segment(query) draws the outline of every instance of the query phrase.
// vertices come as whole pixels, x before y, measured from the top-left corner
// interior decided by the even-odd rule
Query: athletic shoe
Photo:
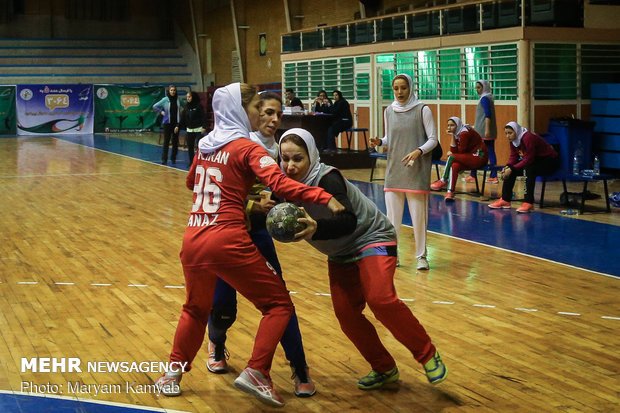
[[[498,184],[499,183],[499,179],[496,177],[490,177],[486,179],[486,183]]]
[[[500,199],[488,205],[489,208],[496,209],[510,209],[511,207],[511,203],[503,200],[501,197]]]
[[[179,396],[182,392],[180,386],[180,382],[182,377],[182,373],[175,371],[169,371],[158,379],[155,383],[155,387],[164,395],[168,397],[172,397]]]
[[[429,265],[428,261],[426,257],[421,257],[417,259],[417,269],[420,270],[429,270]]]
[[[393,368],[384,373],[379,373],[373,370],[366,376],[360,379],[358,383],[358,388],[365,390],[370,390],[377,389],[381,387],[386,384],[392,383],[398,381],[399,377],[399,372],[397,366],[394,366]]]
[[[235,379],[234,384],[237,388],[246,393],[252,394],[256,396],[258,400],[266,404],[276,407],[280,407],[284,406],[284,401],[275,391],[270,379],[257,370],[247,367],[246,367],[239,376]]]
[[[439,384],[447,378],[448,374],[448,369],[443,362],[437,350],[435,354],[426,364],[425,362],[424,367],[428,381],[432,384]]]
[[[474,178],[474,177],[470,175],[465,178],[465,182],[470,183],[474,183],[476,182],[476,178]]]
[[[296,369],[292,365],[291,367],[292,374],[291,379],[293,379],[295,384],[295,388],[294,392],[297,397],[309,397],[313,396],[316,392],[316,388],[314,384],[309,375],[309,368],[306,366],[304,370],[297,373]]]
[[[447,187],[447,183],[439,179],[431,184],[430,186],[431,190],[439,191]]]
[[[534,207],[532,204],[525,202],[524,202],[521,207],[520,206],[517,210],[518,213],[527,213],[532,212],[534,211]]]
[[[455,200],[455,196],[454,192],[447,192],[444,199],[445,202],[454,202]]]
[[[227,350],[224,345],[218,346],[213,343],[209,340],[208,349],[209,356],[206,364],[209,371],[216,374],[222,374],[227,373],[227,364],[226,360],[229,358],[229,354]]]

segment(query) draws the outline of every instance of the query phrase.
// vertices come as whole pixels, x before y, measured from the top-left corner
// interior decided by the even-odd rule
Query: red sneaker
[[[312,380],[309,375],[309,369],[306,365],[305,369],[305,373],[304,377],[300,377],[296,372],[294,367],[291,365],[292,374],[291,378],[293,379],[295,384],[295,388],[294,392],[297,397],[309,397],[313,396],[316,392],[316,388]]]
[[[511,203],[503,200],[501,197],[499,200],[494,202],[494,203],[489,204],[488,207],[494,209],[510,209],[511,207]]]
[[[453,192],[447,192],[444,199],[445,202],[454,202],[455,200],[455,196]]]
[[[497,177],[491,178],[493,177],[490,177],[486,179],[486,183],[498,184],[499,183],[499,179]]]
[[[443,189],[447,187],[447,183],[442,181],[443,180],[437,180],[430,185],[431,190],[438,191]]]
[[[474,183],[476,182],[476,178],[474,178],[474,177],[470,175],[466,177],[465,180],[466,183]]]
[[[524,202],[521,207],[520,206],[517,210],[518,213],[529,213],[534,211],[534,207],[532,204],[525,202]]]
[[[246,367],[240,375],[235,379],[234,383],[236,387],[244,392],[255,395],[257,399],[266,404],[276,407],[280,407],[284,406],[284,401],[274,390],[270,379],[257,370],[247,367]]]

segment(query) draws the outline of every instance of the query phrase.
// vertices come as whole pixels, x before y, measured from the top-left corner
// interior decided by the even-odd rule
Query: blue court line
[[[61,413],[135,413],[156,412],[160,413],[167,412],[177,412],[179,411],[152,407],[144,407],[121,403],[79,399],[72,397],[37,395],[0,391],[0,412],[7,413],[27,413],[38,412]]]
[[[441,195],[430,194],[428,229],[431,231],[471,241],[610,275],[620,278],[620,267],[616,260],[619,254],[620,226],[591,222],[564,216],[537,212],[526,214],[518,214],[514,208],[510,210],[490,210],[487,204],[458,198],[453,204],[446,204]],[[94,147],[103,150],[155,163],[161,163],[161,146],[95,134],[94,138],[77,135],[57,135],[58,139]],[[383,185],[352,181],[385,213]],[[186,151],[179,151],[175,168],[188,171]],[[411,226],[411,219],[406,208],[403,223]]]

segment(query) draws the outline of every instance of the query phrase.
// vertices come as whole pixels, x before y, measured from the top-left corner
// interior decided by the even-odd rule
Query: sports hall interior
[[[598,153],[606,179],[588,181],[584,212],[579,212],[584,181],[565,182],[577,204],[562,204],[563,181],[547,180],[541,209],[542,182],[536,183],[535,212],[528,214],[488,209],[487,204],[501,196],[501,183],[483,185],[483,171],[478,171],[479,186],[459,179],[455,203],[445,204],[442,192],[430,193],[428,235],[430,271],[416,271],[410,216],[406,212],[398,250],[401,265],[394,276],[398,294],[426,328],[451,372],[447,380],[436,387],[427,382],[422,368],[396,339],[365,309],[402,373],[398,382],[376,391],[359,391],[356,381],[371,369],[341,331],[330,303],[326,258],[304,243],[275,243],[285,279],[297,312],[311,375],[319,391],[311,398],[294,397],[289,365],[278,347],[271,372],[275,387],[287,403],[281,411],[472,412],[608,412],[620,410],[620,303],[619,268],[620,208],[606,203],[605,194],[620,192],[620,115],[603,111],[619,107],[620,95],[593,96],[592,83],[611,88],[620,82],[620,4],[615,0],[414,1],[392,0],[365,1],[141,0],[19,0],[0,2],[0,85],[102,83],[129,86],[177,86],[181,96],[188,90],[206,92],[238,80],[279,92],[291,87],[308,106],[320,90],[341,90],[351,106],[356,132],[349,147],[343,133],[338,139],[339,156],[364,156],[365,164],[341,171],[384,211],[383,182],[386,160],[377,159],[372,182],[364,136],[383,136],[383,110],[392,102],[390,79],[401,70],[412,75],[420,98],[431,108],[444,154],[450,148],[445,123],[451,115],[473,124],[477,102],[474,83],[480,76],[490,79],[496,99],[498,134],[496,149],[500,166],[508,160],[509,147],[501,126],[513,120],[539,134],[546,134],[550,123],[596,122],[591,139],[591,158]],[[206,370],[206,340],[183,383],[183,395],[171,398],[127,388],[128,383],[151,385],[160,374],[148,372],[25,372],[22,359],[40,357],[132,362],[167,361],[185,293],[179,253],[193,194],[184,186],[188,168],[185,148],[181,147],[176,164],[161,165],[161,131],[26,135],[0,132],[0,234],[0,412],[109,412],[113,411],[248,412],[273,410],[234,388],[233,381],[248,360],[261,314],[240,296],[237,320],[228,333],[229,374],[215,375]],[[64,392],[28,392],[26,382],[43,387],[64,386]],[[120,392],[95,392],[96,386],[123,384]],[[91,385],[82,391],[67,391],[68,382]],[[518,179],[515,191],[518,206],[525,182]]]

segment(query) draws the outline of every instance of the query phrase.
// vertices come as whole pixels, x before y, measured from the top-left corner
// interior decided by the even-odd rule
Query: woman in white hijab
[[[514,185],[517,176],[525,175],[524,203],[517,209],[517,213],[528,213],[534,211],[534,190],[537,176],[550,175],[560,167],[560,158],[554,148],[541,137],[534,133],[530,132],[516,122],[512,121],[505,125],[505,134],[510,144],[510,156],[505,168],[501,172],[503,179],[502,196],[499,200],[488,205],[491,209],[510,209]]]
[[[488,151],[488,158],[490,166],[495,166],[497,161],[494,146],[497,135],[496,115],[494,103],[494,98],[492,94],[490,84],[487,80],[479,79],[476,83],[476,90],[480,98],[477,106],[474,127],[476,131],[482,138]],[[499,182],[497,176],[497,170],[492,170],[489,177],[486,182],[496,184]],[[467,182],[475,182],[477,172],[474,168],[466,179]]]
[[[447,159],[443,177],[431,184],[431,190],[439,190],[447,188],[447,193],[445,197],[446,202],[454,201],[454,193],[456,184],[460,171],[480,168],[487,164],[488,160],[487,151],[485,144],[479,134],[467,124],[463,124],[460,118],[455,116],[449,118],[447,122],[447,131],[452,137],[450,148]]]
[[[396,232],[387,217],[380,212],[375,204],[365,196],[333,167],[321,163],[313,136],[304,129],[290,129],[280,139],[281,167],[288,176],[305,184],[320,187],[333,195],[348,209],[344,213],[334,216],[324,207],[316,205],[304,205],[306,216],[305,221],[310,232],[306,238],[311,245],[328,256],[328,269],[331,296],[335,313],[343,331],[371,366],[372,371],[358,381],[358,387],[363,390],[376,389],[398,380],[399,372],[394,359],[381,342],[374,327],[367,320],[362,311],[367,304],[375,316],[412,354],[414,358],[424,366],[429,382],[436,384],[444,380],[448,372],[426,331],[409,309],[398,297],[393,282],[397,258]]]
[[[203,342],[217,278],[220,277],[250,301],[264,314],[256,334],[254,349],[247,366],[235,381],[235,386],[245,392],[253,394],[261,401],[273,406],[282,406],[285,402],[274,390],[269,374],[274,353],[292,314],[293,305],[282,279],[277,277],[248,235],[244,216],[245,200],[257,177],[279,195],[296,201],[323,204],[336,213],[345,208],[323,189],[306,187],[284,176],[274,159],[260,146],[249,139],[250,131],[256,130],[259,120],[259,99],[253,87],[246,84],[235,83],[216,90],[213,101],[215,129],[199,142],[199,152],[195,157],[186,181],[187,187],[193,189],[194,199],[184,237],[180,256],[185,278],[187,296],[176,331],[170,357],[173,367],[155,383],[164,395],[177,397],[181,392],[180,383],[183,372],[188,371]]]
[[[399,74],[394,77],[392,84],[395,100],[384,112],[385,135],[382,139],[370,138],[370,146],[387,145],[387,166],[384,187],[387,216],[399,233],[401,227],[405,201],[407,201],[412,220],[415,242],[415,254],[418,270],[428,270],[427,249],[428,199],[430,191],[430,179],[432,150],[438,143],[434,120],[430,108],[418,100],[412,89],[413,85],[411,77],[406,74]]]

